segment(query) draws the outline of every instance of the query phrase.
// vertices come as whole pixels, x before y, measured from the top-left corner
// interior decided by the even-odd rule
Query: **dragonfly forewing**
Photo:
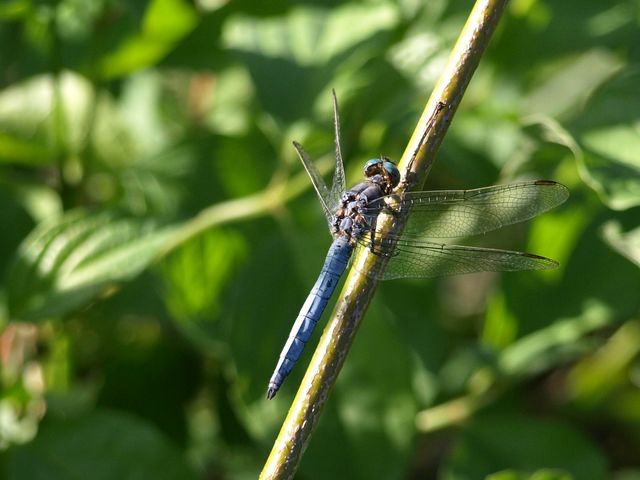
[[[409,192],[401,196],[390,195],[374,201],[364,210],[366,215],[372,217],[383,211],[394,211],[396,215],[408,215],[401,237],[428,238],[459,238],[484,233],[532,218],[559,205],[568,198],[568,190],[562,185],[552,181],[536,181],[467,190]]]

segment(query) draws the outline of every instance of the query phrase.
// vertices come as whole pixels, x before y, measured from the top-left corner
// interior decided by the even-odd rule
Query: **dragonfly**
[[[293,368],[309,340],[354,252],[365,250],[380,259],[361,272],[378,280],[405,278],[428,278],[485,271],[545,270],[558,267],[558,263],[552,259],[525,252],[437,243],[438,239],[460,238],[480,234],[530,219],[563,203],[569,197],[565,185],[549,180],[540,180],[466,190],[393,192],[402,180],[396,164],[386,157],[368,160],[364,166],[364,181],[346,190],[340,138],[340,123],[337,99],[334,91],[333,106],[336,165],[330,189],[302,146],[297,141],[293,144],[320,200],[333,240],[318,278],[297,316],[268,385],[267,399],[273,398]]]

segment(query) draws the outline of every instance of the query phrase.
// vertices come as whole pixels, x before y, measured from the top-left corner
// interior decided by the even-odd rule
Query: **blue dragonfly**
[[[374,267],[362,272],[379,280],[402,278],[428,278],[485,271],[543,270],[558,267],[557,261],[529,253],[436,243],[432,239],[457,238],[480,234],[529,219],[553,208],[568,199],[568,189],[555,181],[542,180],[464,190],[410,192],[394,194],[394,189],[400,184],[401,176],[395,164],[386,157],[368,160],[364,167],[364,180],[347,191],[340,142],[340,124],[337,100],[334,92],[333,99],[336,167],[330,190],[301,144],[293,143],[317,193],[328,223],[333,240],[318,278],[301,309],[286,342],[268,386],[267,399],[273,398],[299,358],[350,260],[354,251],[363,249],[382,258]],[[391,228],[378,228],[390,222]]]

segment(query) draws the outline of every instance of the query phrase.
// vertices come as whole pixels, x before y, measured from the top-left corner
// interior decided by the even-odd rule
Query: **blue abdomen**
[[[342,236],[333,241],[327,255],[321,273],[302,307],[281,353],[278,363],[269,383],[268,398],[273,397],[299,358],[317,323],[325,309],[339,281],[342,274],[345,270],[353,249],[349,244],[346,237]]]

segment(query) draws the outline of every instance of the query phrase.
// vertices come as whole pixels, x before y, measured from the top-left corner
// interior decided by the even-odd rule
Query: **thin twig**
[[[358,267],[350,271],[329,323],[325,329],[295,398],[261,474],[260,479],[289,479],[294,477],[303,454],[317,425],[321,412],[351,345],[358,327],[376,289],[377,282],[357,271],[365,271],[375,261],[374,256],[364,254],[354,260]],[[404,179],[398,191],[422,184],[434,160],[437,150],[494,30],[505,7],[507,0],[478,0],[475,5],[450,56],[448,63],[427,104],[399,164]]]

